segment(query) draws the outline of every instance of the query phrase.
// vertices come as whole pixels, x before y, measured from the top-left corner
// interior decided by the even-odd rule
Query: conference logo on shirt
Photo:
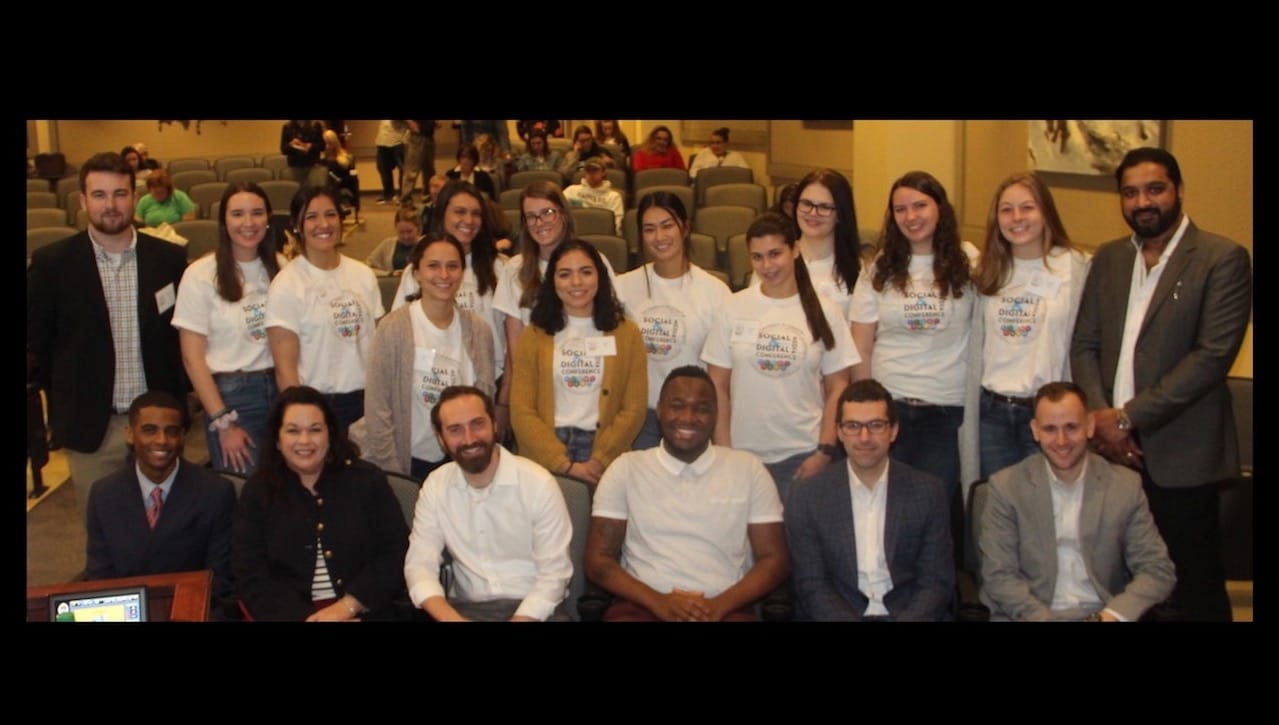
[[[264,298],[259,300],[242,304],[241,309],[244,319],[246,337],[251,342],[260,344],[265,342],[267,335],[265,331],[266,303]]]
[[[363,328],[366,317],[364,307],[358,298],[351,291],[344,290],[335,297],[328,301],[330,308],[335,331],[341,338],[353,340],[358,338]]]
[[[554,363],[557,381],[562,388],[573,393],[593,393],[601,387],[602,383],[604,361],[602,356],[587,355],[585,339],[580,338],[571,338],[563,342],[556,351]]]
[[[913,332],[931,333],[945,327],[947,312],[947,300],[941,297],[935,289],[919,292],[913,291],[903,300],[903,317],[907,329]]]
[[[684,313],[672,306],[664,305],[654,305],[647,308],[642,314],[639,323],[648,356],[655,361],[664,361],[674,358],[680,354],[685,344],[687,333],[687,325]]]
[[[1042,317],[1041,298],[1035,294],[1001,295],[995,310],[996,327],[1001,337],[1010,342],[1027,342],[1034,339],[1041,326]]]
[[[443,390],[449,386],[462,384],[459,361],[446,356],[436,354],[429,371],[414,370],[417,378],[416,392],[422,403],[428,407],[433,407],[438,401]]]
[[[795,373],[799,367],[798,363],[807,354],[808,340],[804,332],[789,324],[773,324],[761,328],[757,334],[753,364],[758,371],[769,377],[784,378]]]

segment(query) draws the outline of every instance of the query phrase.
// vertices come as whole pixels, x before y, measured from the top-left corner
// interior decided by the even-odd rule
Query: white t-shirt
[[[342,254],[337,269],[323,270],[315,267],[303,256],[297,257],[276,276],[269,289],[265,327],[277,326],[294,332],[300,339],[299,381],[324,393],[345,393],[363,389],[365,385],[365,362],[369,356],[376,320],[384,314],[379,287],[373,272],[363,263]]]
[[[599,338],[603,334],[597,329],[592,318],[583,318],[568,316],[565,328],[555,334],[553,358],[555,427],[568,426],[585,430],[596,430],[599,420],[599,398],[604,372],[604,355],[587,355],[588,338]]]
[[[782,522],[782,504],[771,476],[752,452],[710,445],[692,464],[680,461],[659,447],[625,453],[607,468],[594,495],[592,515],[628,522],[620,562],[626,571],[657,591],[665,594],[676,588],[703,592],[706,597],[715,597],[740,580],[754,566],[747,525]]]
[[[675,279],[663,279],[653,269],[651,263],[620,275],[616,283],[618,296],[624,305],[627,317],[636,323],[642,333],[646,349],[649,399],[648,408],[656,408],[661,386],[671,370],[684,365],[701,365],[701,351],[714,320],[716,311],[726,306],[732,294],[726,284],[695,265],[684,275]]]
[[[731,446],[754,452],[766,463],[774,463],[813,449],[818,445],[825,401],[821,378],[861,362],[841,313],[829,299],[818,297],[836,343],[834,348],[828,351],[820,340],[813,340],[798,294],[784,299],[767,298],[758,287],[749,287],[733,295],[717,317],[701,355],[704,362],[731,370]]]
[[[834,254],[833,252],[822,260],[813,260],[805,256],[803,257],[812,282],[819,295],[825,297],[835,303],[845,320],[844,326],[848,326],[851,320],[851,295],[845,285],[835,277]],[[752,273],[749,286],[756,287],[760,286],[760,278]]]
[[[903,295],[887,281],[882,291],[875,292],[872,282],[875,264],[867,265],[854,290],[851,303],[853,323],[878,323],[871,364],[873,375],[894,397],[919,399],[935,405],[959,406],[963,404],[967,363],[966,359],[973,305],[976,294],[971,283],[963,291],[963,297],[957,300],[952,294],[942,299],[934,286],[933,255],[913,255],[908,268],[910,294]],[[962,248],[972,265],[980,254],[971,243],[962,242]]]
[[[519,279],[519,272],[522,265],[522,254],[518,254],[508,260],[505,275],[499,277],[498,288],[493,301],[493,307],[496,311],[520,320],[526,327],[530,322],[532,307],[520,307],[520,298],[522,294]],[[616,280],[616,275],[607,257],[600,254],[611,280]],[[539,259],[539,272],[545,278],[548,261]]]
[[[266,335],[267,294],[271,282],[264,264],[258,257],[249,262],[238,262],[243,281],[243,297],[237,302],[228,302],[218,294],[215,281],[216,267],[215,255],[206,255],[187,266],[178,290],[172,326],[203,335],[207,338],[206,361],[212,373],[257,371],[273,367],[273,362]],[[282,255],[277,256],[282,270],[288,262]]]
[[[473,385],[475,381],[474,367],[463,349],[459,315],[455,314],[448,328],[442,330],[428,319],[420,304],[415,304],[409,309],[414,338],[413,393],[411,411],[411,456],[426,461],[437,461],[445,457],[430,422],[430,412],[444,389],[453,385]]]
[[[474,312],[491,325],[494,334],[496,374],[501,375],[504,368],[506,341],[504,331],[504,316],[496,311],[493,305],[496,288],[490,290],[482,296],[478,293],[479,284],[473,269],[471,254],[466,254],[466,266],[461,284],[455,296],[455,300],[460,308]],[[420,291],[420,286],[412,273],[411,268],[406,267],[403,274],[391,308],[394,311],[405,304],[405,298]],[[499,286],[506,272],[506,260],[498,256],[494,261],[494,271]]]
[[[1071,252],[1061,247],[1053,247],[1046,258],[1033,260],[1013,259],[1012,279],[1000,291],[985,300],[983,322],[985,326],[982,385],[993,392],[1008,396],[1029,397],[1047,382],[1067,379],[1070,347],[1075,310],[1071,309],[1072,289],[1085,281],[1072,279]]]

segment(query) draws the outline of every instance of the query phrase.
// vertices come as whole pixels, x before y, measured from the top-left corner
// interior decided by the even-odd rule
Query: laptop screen
[[[49,601],[51,621],[98,622],[147,622],[147,592],[145,586],[129,587],[51,595]]]

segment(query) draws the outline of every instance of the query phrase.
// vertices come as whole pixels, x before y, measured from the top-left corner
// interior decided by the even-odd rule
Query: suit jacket
[[[1237,441],[1226,379],[1243,340],[1251,313],[1252,283],[1250,259],[1245,249],[1225,238],[1199,230],[1192,222],[1170,258],[1152,297],[1136,343],[1134,366],[1136,396],[1125,407],[1136,429],[1151,479],[1165,487],[1190,487],[1225,479],[1238,474]],[[1113,406],[1113,388],[1120,352],[1136,249],[1128,237],[1104,244],[1095,255],[1086,285],[1072,341],[1071,361],[1073,378],[1088,394],[1091,408]]]
[[[230,533],[236,502],[235,490],[230,481],[208,469],[180,460],[177,473],[154,530],[148,526],[145,505],[140,490],[136,467],[132,461],[125,467],[93,484],[87,503],[87,562],[85,572],[88,580],[207,569],[213,570],[213,594],[215,598],[230,594]]]
[[[935,621],[947,618],[954,592],[955,576],[949,520],[949,508],[942,482],[938,478],[892,459],[888,471],[883,545],[893,587],[883,599],[891,617],[898,621]],[[858,588],[857,556],[848,465],[828,466],[819,476],[793,484],[784,515],[793,562],[793,581],[800,608],[807,618],[820,621],[860,621],[869,601]]]
[[[1052,620],[1051,605],[1057,578],[1057,548],[1049,474],[1044,455],[1036,454],[993,475],[978,542],[981,562],[982,585],[979,596],[997,618],[1038,621]],[[1148,506],[1139,474],[1125,467],[1111,464],[1096,454],[1088,453],[1079,523],[1079,539],[1089,579],[1106,606],[1135,622],[1147,609],[1169,597],[1175,584],[1174,568]]]
[[[39,381],[48,396],[48,422],[56,442],[74,451],[94,452],[102,442],[113,412],[112,397],[116,359],[105,296],[88,232],[83,232],[34,252],[27,278],[27,330],[29,351],[37,356]],[[148,390],[164,390],[183,400],[188,387],[179,349],[177,330],[171,325],[175,295],[187,264],[184,248],[145,234],[137,233],[137,312],[144,371]],[[166,290],[173,293],[164,312],[160,311],[156,293]]]

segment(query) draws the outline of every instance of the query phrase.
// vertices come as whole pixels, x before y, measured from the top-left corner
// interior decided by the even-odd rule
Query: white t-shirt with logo
[[[455,296],[455,300],[461,309],[473,311],[492,327],[495,346],[495,366],[496,374],[501,375],[504,368],[506,341],[504,330],[504,316],[495,310],[493,304],[496,287],[483,295],[478,292],[479,287],[478,280],[473,270],[472,255],[468,253],[465,259],[466,266],[461,284]],[[406,296],[420,292],[420,286],[413,274],[411,268],[406,267],[402,275],[392,306],[392,311],[404,305]],[[506,260],[500,256],[494,259],[495,278],[499,286],[506,273]]]
[[[299,381],[324,393],[345,393],[363,389],[365,385],[365,362],[369,356],[376,320],[384,314],[379,287],[374,274],[367,265],[342,254],[337,268],[332,270],[318,269],[303,256],[296,258],[276,276],[268,292],[266,327],[281,327],[297,334],[300,342]]]
[[[704,362],[731,370],[731,447],[752,451],[766,463],[774,463],[801,453],[813,451],[818,444],[825,401],[821,378],[860,363],[848,326],[833,301],[817,296],[837,344],[828,351],[820,340],[813,340],[798,294],[784,299],[767,298],[758,287],[749,287],[733,295],[717,317],[701,355]]]
[[[718,310],[726,306],[733,294],[725,283],[694,264],[686,274],[674,279],[666,279],[658,276],[651,263],[620,275],[617,280],[617,293],[625,308],[626,316],[637,324],[643,336],[647,357],[649,409],[656,408],[662,384],[671,370],[686,365],[702,365],[701,352]]]
[[[908,294],[904,295],[887,281],[882,291],[876,292],[872,282],[875,264],[868,265],[856,285],[852,298],[852,323],[878,323],[871,364],[873,376],[896,398],[914,398],[936,405],[958,406],[963,404],[967,365],[966,358],[975,291],[971,283],[964,289],[962,298],[956,300],[952,294],[942,299],[934,284],[933,255],[913,255],[908,268],[909,277]],[[980,253],[971,243],[962,241],[962,248],[973,265]]]
[[[445,388],[454,385],[473,385],[475,381],[474,368],[463,347],[459,315],[455,314],[448,328],[440,329],[428,319],[420,304],[414,304],[409,310],[414,339],[414,354],[411,415],[411,456],[426,461],[438,461],[444,457],[430,421],[430,413]]]
[[[588,344],[591,338],[598,338],[603,335],[595,326],[593,318],[566,316],[567,323],[564,329],[555,334],[553,358],[555,427],[571,427],[587,430],[596,430],[599,422],[599,397],[603,379],[605,356],[588,354]]]
[[[257,258],[248,262],[237,262],[243,281],[243,296],[239,301],[229,302],[218,294],[215,280],[216,268],[215,255],[209,254],[193,262],[187,267],[178,290],[172,326],[203,335],[207,338],[206,360],[212,373],[260,371],[274,366],[268,343],[265,326],[268,291],[271,281],[263,262]],[[282,255],[278,255],[279,267],[284,268],[287,262]]]
[[[530,322],[532,307],[520,307],[520,300],[522,292],[518,275],[523,262],[523,254],[518,254],[508,260],[504,277],[499,275],[498,288],[494,296],[493,307],[496,311],[520,320],[526,327]],[[616,275],[607,257],[600,254],[611,280],[616,280]],[[544,280],[549,261],[539,259],[539,271]]]
[[[821,260],[813,260],[806,256],[803,257],[813,285],[819,295],[825,297],[835,303],[845,320],[845,326],[848,326],[851,319],[851,295],[846,286],[836,278],[834,265],[835,257],[833,252]],[[750,283],[751,287],[758,287],[760,283],[759,276],[751,274]]]

